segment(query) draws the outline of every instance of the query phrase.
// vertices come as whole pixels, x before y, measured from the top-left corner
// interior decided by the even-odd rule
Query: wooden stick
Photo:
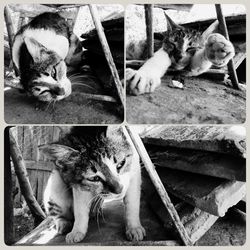
[[[147,38],[147,44],[148,58],[152,57],[154,53],[154,45],[153,28],[153,4],[146,4],[144,5],[145,13],[146,28]]]
[[[13,62],[12,58],[12,49],[15,33],[15,32],[12,19],[11,16],[10,9],[8,5],[6,5],[4,9],[4,16],[7,30],[9,41],[10,53],[11,57],[11,61]],[[19,76],[18,71],[14,63],[13,64],[13,66],[16,76]]]
[[[190,246],[192,245],[192,242],[188,235],[184,226],[181,222],[179,216],[174,207],[160,179],[150,158],[139,135],[130,127],[126,126],[127,131],[136,149],[139,154],[150,177],[152,182],[154,185],[161,199],[171,218],[182,240],[185,245]]]
[[[5,244],[10,245],[14,243],[14,239],[13,220],[13,206],[12,185],[12,177],[10,161],[9,139],[9,133],[10,127],[6,127],[5,131],[4,132],[4,143],[5,147],[4,154],[4,238]]]
[[[225,18],[223,15],[222,11],[221,4],[215,4],[216,11],[217,15],[217,18],[219,22],[219,27],[222,33],[225,37],[228,41],[229,40],[229,36],[227,27],[226,23]],[[234,88],[239,90],[240,89],[238,79],[235,68],[232,58],[228,63],[228,68],[230,77]]]
[[[98,34],[99,39],[102,45],[103,51],[104,53],[113,77],[115,85],[118,95],[120,101],[124,108],[124,92],[121,81],[120,80],[119,75],[117,70],[111,53],[105,34],[99,17],[97,7],[96,9],[96,5],[92,4],[88,4],[92,18]]]
[[[23,195],[28,206],[30,210],[36,221],[37,222],[41,222],[46,217],[45,214],[34,197],[32,189],[28,178],[28,174],[25,165],[21,152],[13,135],[11,131],[11,129],[9,134],[10,146],[10,153],[13,163],[14,167],[19,183],[22,195]]]

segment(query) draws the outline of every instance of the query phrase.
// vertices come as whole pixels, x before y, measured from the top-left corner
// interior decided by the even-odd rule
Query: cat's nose
[[[110,192],[114,193],[115,194],[119,194],[121,193],[123,189],[123,185],[118,182],[113,182],[109,184],[109,188]]]
[[[64,88],[56,87],[52,90],[52,92],[53,94],[58,96],[59,95],[65,95],[65,91]]]

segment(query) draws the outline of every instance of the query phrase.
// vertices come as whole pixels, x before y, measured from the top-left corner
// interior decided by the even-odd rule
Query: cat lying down
[[[68,53],[72,42],[72,36],[70,33],[68,24],[65,19],[56,13],[47,13],[47,12],[37,16],[26,25],[21,28],[17,33],[14,39],[12,51],[12,55],[13,61],[20,74],[20,83],[25,91],[25,92],[41,101],[48,102],[61,100],[71,94],[71,83],[66,74],[67,70],[66,62]]]
[[[125,232],[128,240],[135,241],[141,241],[145,235],[145,230],[141,225],[139,216],[141,175],[139,157],[135,149],[125,137],[121,127],[119,128],[111,126],[107,127],[101,126],[96,127],[74,127],[57,143],[40,146],[39,150],[55,162],[56,167],[52,172],[44,192],[44,203],[45,209],[48,215],[53,217],[55,221],[57,230],[59,234],[66,234],[66,243],[74,243],[82,241],[87,233],[89,217],[93,207],[96,208],[96,204],[101,200],[114,200],[123,199],[125,206],[125,211],[126,227]]]
[[[232,43],[219,33],[213,33],[206,37],[205,37],[200,33],[195,30],[191,30],[176,24],[165,14],[166,16],[168,28],[161,48],[137,70],[126,68],[126,80],[127,90],[130,94],[137,95],[153,92],[161,83],[161,79],[170,67],[176,70],[186,70],[186,76],[197,76],[205,72],[213,65],[219,67],[223,67],[234,57],[235,53]]]

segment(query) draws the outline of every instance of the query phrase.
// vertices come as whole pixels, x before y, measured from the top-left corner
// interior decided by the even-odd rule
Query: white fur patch
[[[13,60],[18,69],[19,67],[19,63],[20,49],[21,45],[24,41],[23,40],[24,37],[29,37],[34,39],[40,43],[46,48],[55,52],[63,59],[65,59],[68,53],[69,49],[69,42],[67,38],[65,36],[56,34],[55,31],[42,29],[26,29],[23,33],[15,37],[15,39],[13,45],[12,54]]]

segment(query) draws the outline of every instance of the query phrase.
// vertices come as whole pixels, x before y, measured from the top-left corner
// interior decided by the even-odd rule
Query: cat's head
[[[167,21],[167,31],[163,41],[163,46],[164,50],[168,53],[171,59],[172,63],[172,67],[173,67],[178,70],[184,69],[190,62],[191,57],[192,57],[195,52],[199,47],[201,42],[201,34],[195,30],[188,29],[182,26],[177,24],[166,14],[165,14]]]
[[[18,61],[18,68],[20,72],[21,83],[27,93],[33,96],[41,101],[48,102],[55,100],[56,101],[63,99],[71,94],[71,83],[66,74],[67,72],[67,67],[64,60],[55,52],[48,49],[40,43],[33,38],[29,37],[24,37],[22,45],[20,47]]]
[[[96,196],[97,195],[110,198],[125,194],[125,185],[128,184],[129,178],[129,173],[133,156],[133,152],[129,144],[126,140],[122,131],[121,128],[107,127],[99,127],[76,127],[68,134],[60,144],[51,144],[40,146],[40,150],[46,155],[54,161],[64,181],[70,185],[78,185],[84,190],[88,190]]]

